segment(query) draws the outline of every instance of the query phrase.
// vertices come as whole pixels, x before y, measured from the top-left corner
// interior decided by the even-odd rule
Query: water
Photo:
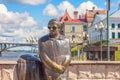
[[[27,54],[31,55],[35,55],[37,53],[34,53],[30,52],[32,53],[28,52],[30,53],[26,52],[2,52],[2,56],[0,58],[1,61],[10,61],[8,60],[13,61],[17,61],[21,55]]]

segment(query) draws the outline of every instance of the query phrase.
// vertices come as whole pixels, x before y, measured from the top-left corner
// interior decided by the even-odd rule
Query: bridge
[[[5,50],[9,49],[10,48],[22,46],[26,46],[37,47],[38,45],[37,44],[29,43],[0,43],[0,56],[2,51],[3,52]]]

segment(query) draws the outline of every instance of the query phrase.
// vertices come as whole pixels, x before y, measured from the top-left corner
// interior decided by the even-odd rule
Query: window
[[[68,17],[65,17],[64,21],[68,21]]]
[[[72,42],[74,40],[75,36],[76,35],[72,35]]]
[[[118,29],[120,29],[120,24],[118,24]]]
[[[112,32],[112,37],[114,40],[115,36],[115,32]]]
[[[72,26],[72,30],[70,31],[75,32],[75,26]]]
[[[120,38],[120,32],[118,32],[118,38]]]
[[[112,24],[112,29],[116,28],[115,27],[115,24]]]
[[[83,26],[83,30],[86,31],[87,31],[87,26],[85,26],[87,25]]]

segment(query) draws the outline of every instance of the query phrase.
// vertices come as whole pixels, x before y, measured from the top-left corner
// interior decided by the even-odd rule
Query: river
[[[11,60],[15,61],[13,60],[17,61],[21,55],[27,54],[31,55],[35,55],[37,53],[34,53],[30,52],[32,53],[28,52],[2,52],[2,57],[1,55],[0,60],[5,61],[3,60],[7,61],[6,60],[8,61],[9,60],[13,61]]]

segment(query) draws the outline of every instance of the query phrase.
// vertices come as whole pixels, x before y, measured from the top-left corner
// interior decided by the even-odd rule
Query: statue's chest
[[[46,42],[45,43],[46,48],[45,46],[46,49],[47,50],[45,50],[48,57],[52,60],[60,64],[63,64],[59,62],[63,62],[65,60],[65,56],[70,53],[69,42],[69,40],[67,39],[63,39],[65,40],[49,40]]]
[[[68,42],[65,40],[51,40],[47,42],[47,49],[50,49],[48,51],[55,54],[60,55],[65,51],[63,50],[67,48],[67,46]]]

